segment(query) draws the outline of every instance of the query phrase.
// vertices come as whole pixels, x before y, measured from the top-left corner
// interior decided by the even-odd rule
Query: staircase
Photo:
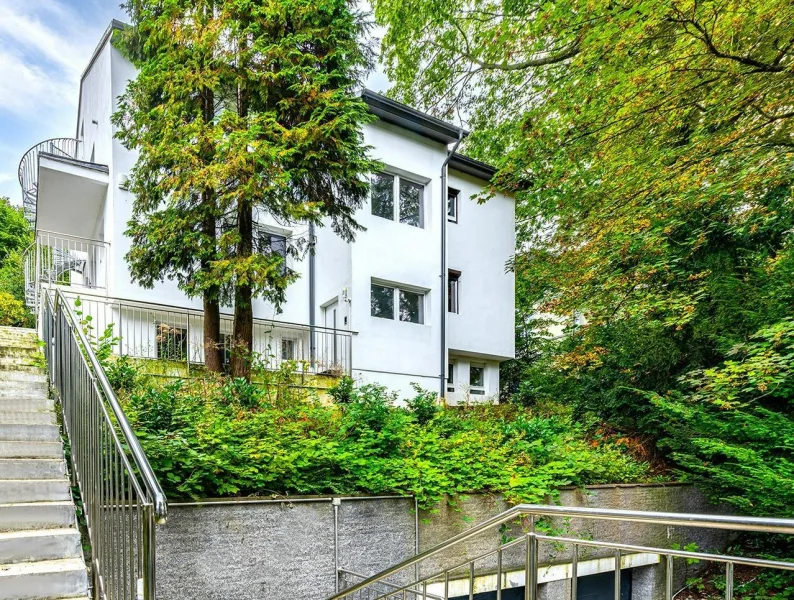
[[[0,600],[50,600],[88,597],[88,582],[63,451],[53,400],[49,399],[47,378],[43,369],[35,364],[39,354],[35,330],[0,327]]]

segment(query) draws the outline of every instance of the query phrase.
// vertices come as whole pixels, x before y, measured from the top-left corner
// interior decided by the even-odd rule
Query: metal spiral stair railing
[[[38,158],[40,153],[47,153],[70,158],[77,158],[77,152],[80,141],[73,138],[52,138],[39,143],[32,147],[23,155],[18,168],[18,177],[22,189],[23,203],[26,218],[33,228],[35,223],[38,183]]]
[[[31,227],[35,229],[38,186],[38,174],[39,154],[46,153],[76,159],[80,141],[73,138],[53,138],[41,142],[32,147],[23,155],[18,168],[18,177],[22,192],[24,214]],[[25,252],[25,294],[27,306],[35,307],[37,303],[37,287],[39,283],[36,261],[37,244],[35,241]],[[54,265],[64,268],[69,261],[69,257],[55,257]]]

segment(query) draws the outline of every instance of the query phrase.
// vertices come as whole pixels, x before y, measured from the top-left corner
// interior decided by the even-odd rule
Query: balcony
[[[26,302],[33,310],[39,307],[41,285],[58,285],[79,291],[96,293],[100,290],[107,292],[107,274],[108,244],[102,241],[38,230],[35,241],[25,253],[25,288]]]
[[[95,337],[108,330],[114,354],[151,362],[143,371],[155,374],[182,375],[195,369],[204,363],[203,312],[199,310],[128,300],[110,298],[71,288],[63,289],[65,299],[73,305],[80,319],[88,319]],[[253,330],[254,363],[268,371],[291,367],[296,373],[335,377],[351,374],[352,331],[255,318]],[[231,314],[221,314],[221,341],[224,353],[224,362],[228,362],[233,320]]]
[[[23,203],[25,215],[32,227],[35,227],[38,200],[39,178],[39,162],[40,154],[69,159],[76,159],[79,145],[79,141],[71,138],[54,138],[39,143],[27,151],[21,160],[18,169],[18,178],[22,189]]]

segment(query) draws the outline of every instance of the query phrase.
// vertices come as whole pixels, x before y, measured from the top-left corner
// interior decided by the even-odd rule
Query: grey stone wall
[[[207,502],[183,505],[171,504],[168,523],[157,530],[157,589],[160,600],[320,600],[334,593],[336,556],[340,567],[369,576],[415,554],[417,521],[412,498],[376,498],[340,499],[335,503],[329,498],[296,498],[286,501]],[[707,504],[701,494],[688,486],[594,486],[583,490],[563,490],[560,500],[561,505],[693,513],[720,512]],[[603,521],[574,521],[553,524],[559,531],[573,537],[668,547],[695,542],[703,550],[723,550],[728,540],[725,532]],[[424,551],[508,508],[503,498],[474,494],[418,515],[419,547]],[[437,556],[421,565],[424,576],[497,548],[500,539],[522,536],[522,522],[501,532],[493,531],[473,538],[453,555]],[[659,598],[663,581],[662,569],[652,567],[634,569],[635,598]],[[570,549],[542,543],[542,562],[550,564],[570,561]],[[519,545],[503,554],[503,568],[507,570],[524,567],[524,544]],[[542,598],[561,598],[569,583],[563,582],[542,585]],[[676,560],[676,583],[682,585],[685,578],[692,575],[694,568]],[[477,574],[495,572],[495,556],[476,562]],[[396,583],[414,575],[413,568],[393,578]],[[587,559],[605,555],[590,549],[582,554]]]

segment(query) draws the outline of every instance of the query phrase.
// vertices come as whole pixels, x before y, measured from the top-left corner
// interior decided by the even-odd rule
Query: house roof
[[[450,144],[467,135],[468,131],[460,127],[453,125],[417,110],[405,104],[395,101],[369,89],[365,89],[362,94],[362,98],[368,105],[372,113],[376,115],[382,120],[415,132],[423,136],[444,144]]]
[[[498,171],[498,169],[486,163],[465,156],[455,152],[448,163],[450,169],[465,173],[486,181],[490,181]]]

